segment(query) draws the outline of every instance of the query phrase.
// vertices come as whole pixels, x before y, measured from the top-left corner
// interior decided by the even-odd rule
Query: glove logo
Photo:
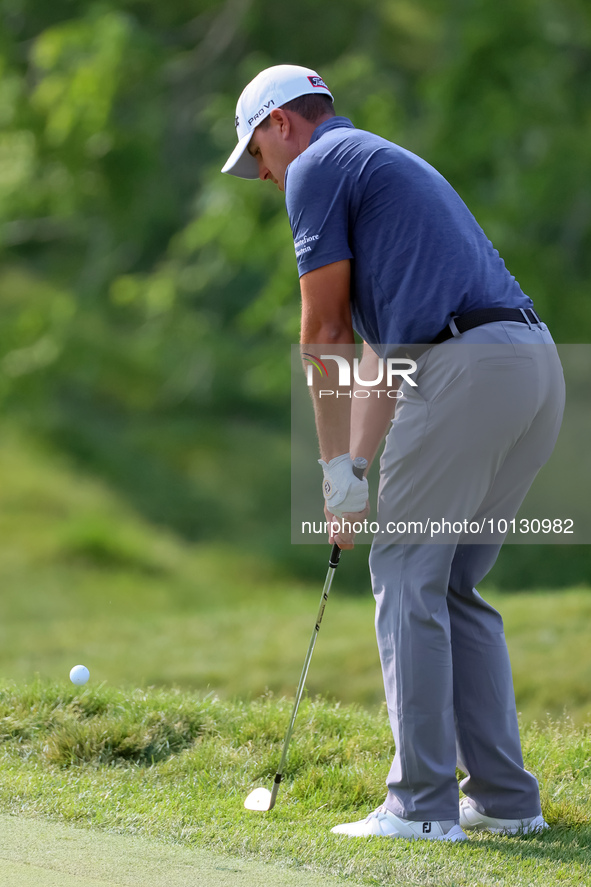
[[[323,486],[323,490],[325,498],[329,498],[332,492],[332,488],[331,484],[329,480],[325,480]]]

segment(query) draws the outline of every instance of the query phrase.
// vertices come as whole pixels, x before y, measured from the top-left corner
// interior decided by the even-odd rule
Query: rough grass
[[[589,788],[591,773],[591,739],[588,730],[563,721],[523,729],[525,763],[541,780],[544,812],[552,827],[548,833],[522,838],[478,836],[461,846],[346,840],[330,835],[330,827],[339,821],[363,815],[382,802],[392,748],[392,738],[383,708],[377,715],[356,707],[344,707],[318,699],[303,701],[277,806],[268,815],[245,812],[242,801],[254,786],[271,785],[291,710],[292,700],[269,697],[232,702],[180,692],[139,690],[128,694],[106,687],[77,689],[38,682],[28,686],[6,685],[0,689],[0,805],[4,811],[54,816],[98,827],[155,835],[172,842],[217,849],[349,877],[356,883],[383,885],[397,883],[435,887],[487,885],[581,885],[591,883],[591,838]]]
[[[309,586],[271,568],[262,558],[233,546],[192,546],[135,515],[126,502],[97,480],[80,474],[65,460],[5,430],[0,441],[0,676],[27,684],[38,674],[50,681],[67,677],[71,666],[81,661],[90,668],[92,682],[123,686],[176,686],[188,690],[213,691],[224,698],[259,696],[269,690],[279,696],[293,693],[315,617],[329,549],[320,551],[317,580]],[[565,711],[583,725],[591,712],[591,652],[587,627],[591,619],[591,595],[586,588],[558,592],[483,593],[503,614],[513,665],[517,700],[524,722],[562,716]],[[383,691],[373,626],[373,602],[368,579],[357,595],[344,594],[343,584],[355,562],[368,558],[366,548],[342,556],[307,684],[310,693],[374,708],[382,704]]]

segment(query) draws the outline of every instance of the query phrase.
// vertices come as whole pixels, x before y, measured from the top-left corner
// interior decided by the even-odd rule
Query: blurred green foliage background
[[[4,425],[69,458],[81,470],[100,479],[144,519],[193,543],[225,542],[304,576],[317,575],[326,552],[289,544],[289,344],[298,340],[299,296],[295,257],[282,197],[273,186],[220,176],[220,168],[235,144],[234,107],[241,89],[262,67],[287,61],[317,68],[335,93],[337,112],[422,155],[452,181],[560,342],[590,342],[591,184],[591,6],[584,0],[356,0],[288,5],[263,0],[0,0],[0,405]],[[591,566],[588,547],[507,546],[490,580],[503,587],[563,586],[586,581]],[[360,556],[342,579],[355,585],[366,568]]]

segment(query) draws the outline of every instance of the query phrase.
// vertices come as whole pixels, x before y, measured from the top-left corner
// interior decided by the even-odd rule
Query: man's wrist
[[[350,453],[347,452],[336,456],[330,459],[319,459],[318,461],[321,466],[326,468],[331,469],[351,458]]]

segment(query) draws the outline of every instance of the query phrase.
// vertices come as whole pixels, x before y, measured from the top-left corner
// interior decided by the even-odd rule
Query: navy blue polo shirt
[[[424,160],[397,145],[371,133],[356,129],[348,118],[335,117],[321,124],[313,133],[309,147],[288,166],[285,181],[286,206],[293,234],[299,275],[345,258],[352,261],[351,305],[354,329],[370,344],[429,343],[454,315],[484,307],[533,307],[533,301],[524,294],[470,211],[448,182]]]

